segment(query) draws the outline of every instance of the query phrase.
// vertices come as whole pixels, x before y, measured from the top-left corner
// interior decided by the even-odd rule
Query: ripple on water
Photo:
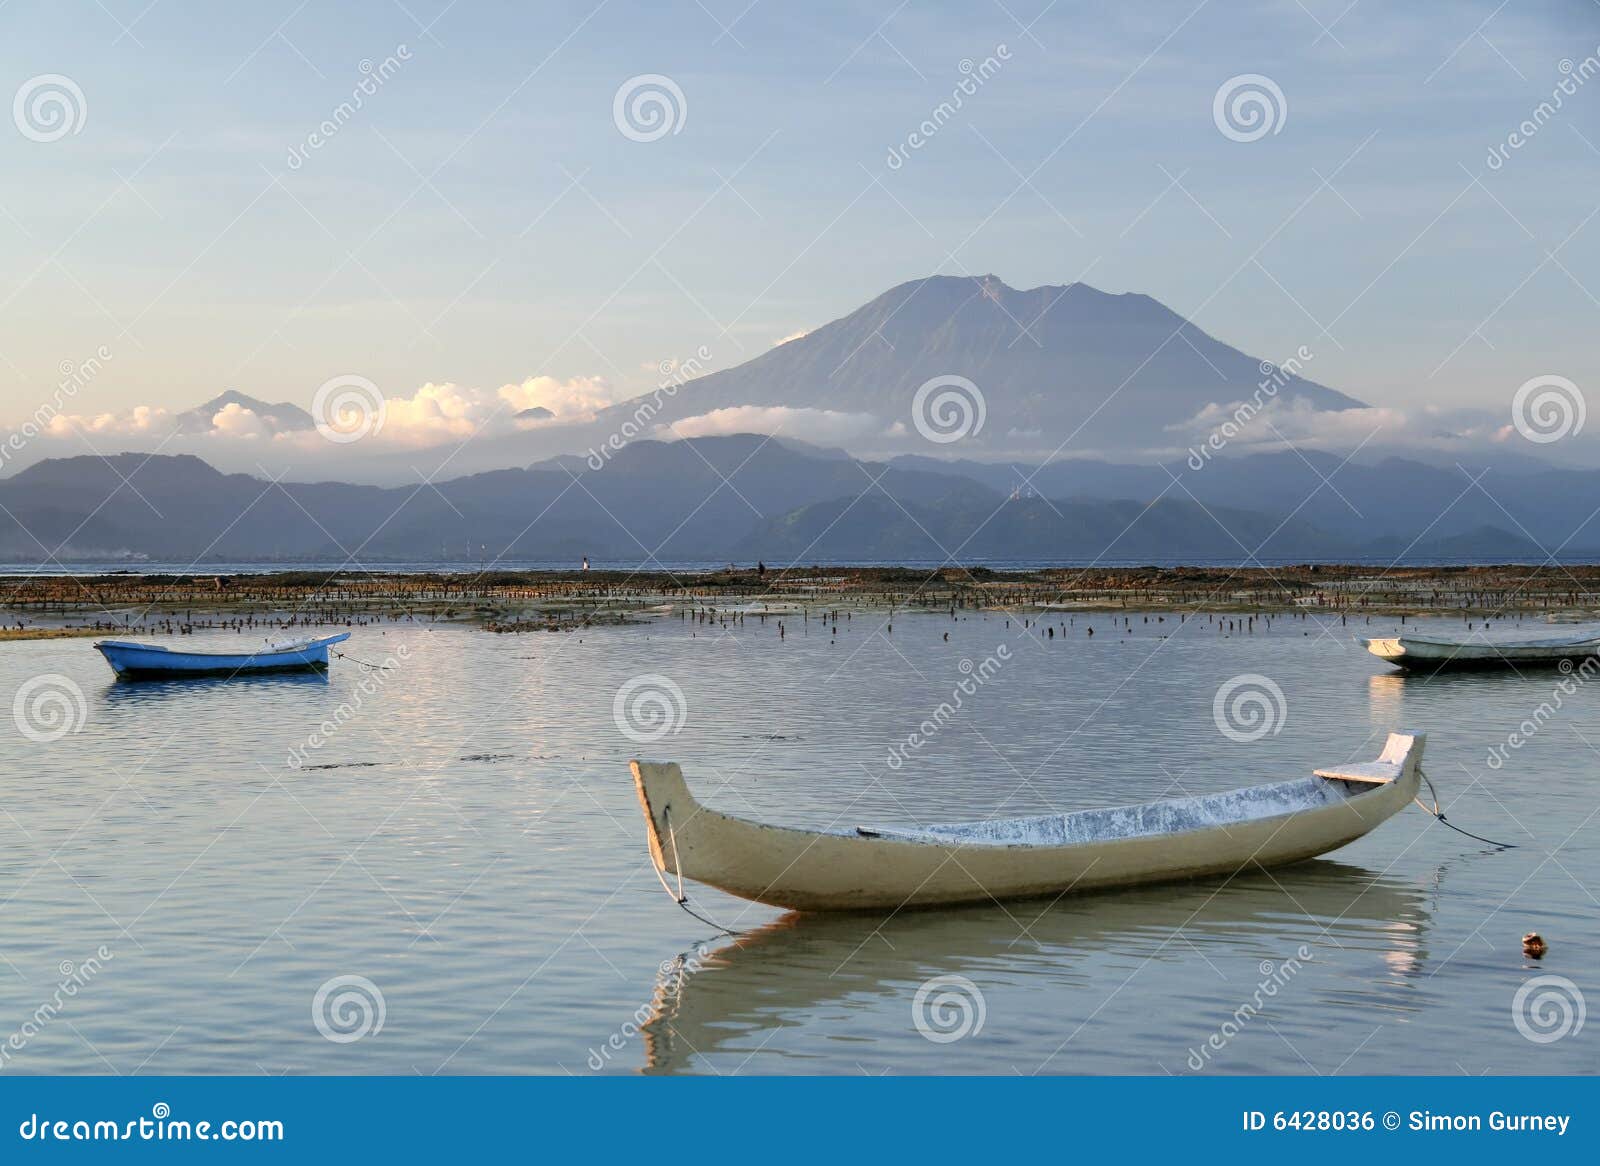
[[[1535,1046],[1512,1024],[1511,997],[1532,974],[1557,974],[1595,991],[1591,887],[1600,868],[1584,734],[1600,698],[1583,688],[1499,770],[1484,760],[1551,687],[1538,677],[1400,678],[1315,621],[1280,620],[1252,635],[1220,636],[1202,620],[1107,635],[1109,617],[1061,616],[1055,640],[1037,641],[1013,619],[896,614],[892,631],[862,613],[830,634],[746,623],[731,634],[665,618],[649,629],[596,628],[577,636],[489,637],[463,629],[358,629],[353,655],[411,649],[404,668],[379,680],[337,664],[326,677],[131,685],[115,682],[85,641],[25,641],[0,648],[0,696],[40,673],[66,674],[86,695],[83,731],[48,745],[0,737],[9,786],[0,825],[0,922],[9,969],[0,974],[0,1038],[18,1027],[55,988],[62,964],[112,952],[90,984],[6,1066],[17,1072],[1029,1072],[1553,1072],[1589,1070],[1572,1039]],[[1428,764],[1455,822],[1523,846],[1492,853],[1410,811],[1330,859],[1229,880],[873,918],[788,916],[702,891],[700,905],[744,934],[722,939],[672,907],[650,871],[626,761],[637,754],[678,759],[705,800],[727,810],[795,824],[946,821],[1122,804],[1268,781],[1377,752],[1384,732],[1403,725],[1429,731]],[[1245,672],[1269,675],[1285,694],[1278,730],[1243,744],[1218,732],[1211,702],[1222,683]],[[324,1039],[311,1014],[318,987],[339,976],[363,976],[383,993],[383,1027],[347,1044]],[[680,729],[644,745],[622,733],[612,704],[619,687],[639,675],[669,676],[684,697]],[[888,758],[1001,644],[1011,658],[896,767]],[[959,1039],[929,1040],[918,1023],[918,994],[932,981],[959,990],[939,1007]],[[1551,955],[1530,966],[1517,941],[1529,929],[1547,936]],[[1190,1059],[1228,1025],[1223,1047]]]

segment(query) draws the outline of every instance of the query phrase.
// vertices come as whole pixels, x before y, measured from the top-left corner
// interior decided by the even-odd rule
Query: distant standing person
[[[586,572],[590,569],[590,565],[588,557],[586,555],[582,560],[582,570]]]

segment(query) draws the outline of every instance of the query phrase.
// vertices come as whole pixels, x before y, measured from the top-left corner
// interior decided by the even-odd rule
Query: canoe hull
[[[1458,671],[1560,666],[1564,663],[1575,664],[1600,654],[1600,639],[1513,643],[1445,640],[1402,636],[1358,640],[1372,654],[1401,669],[1412,671]]]
[[[329,651],[331,646],[348,638],[348,632],[309,642],[302,647],[287,651],[264,650],[244,653],[183,652],[150,645],[119,641],[102,641],[94,645],[119,677],[130,679],[162,679],[248,675],[325,670],[329,667]]]
[[[652,856],[665,872],[702,882],[737,896],[778,907],[806,911],[894,909],[1060,895],[1065,893],[1219,875],[1283,865],[1326,854],[1365,835],[1414,799],[1420,781],[1419,756],[1412,756],[1393,781],[1377,784],[1334,782],[1339,796],[1321,805],[1321,776],[1250,791],[1306,799],[1306,808],[1184,830],[1047,845],[941,840],[787,828],[736,818],[702,806],[692,798],[677,766],[634,762],[636,786],[647,819]]]

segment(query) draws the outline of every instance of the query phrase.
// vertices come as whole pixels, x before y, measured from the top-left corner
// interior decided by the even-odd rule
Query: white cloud
[[[505,435],[535,425],[555,425],[585,420],[612,402],[613,392],[601,377],[578,377],[567,380],[538,375],[491,391],[451,383],[425,383],[408,395],[386,397],[384,425],[366,441],[408,447],[420,447],[477,436]],[[178,421],[170,412],[145,405],[121,413],[61,414],[52,419],[46,430],[53,437],[68,438],[78,431],[93,435],[134,436],[169,433]],[[211,416],[209,429],[194,435],[201,441],[271,441],[289,446],[317,447],[323,440],[315,430],[281,431],[270,419],[234,401]],[[516,414],[539,407],[553,414],[547,419],[517,419]]]
[[[52,437],[70,438],[77,431],[123,435],[137,435],[166,431],[172,424],[170,415],[166,410],[143,406],[139,406],[123,414],[105,413],[90,415],[60,414],[52,418],[45,428],[45,432]]]
[[[588,416],[614,402],[614,394],[606,381],[599,377],[578,377],[564,382],[548,376],[530,377],[519,384],[506,384],[499,389],[498,395],[515,413],[532,408],[545,408],[554,414],[556,419],[575,419]]]
[[[272,429],[263,418],[253,411],[237,403],[230,403],[214,415],[211,421],[212,431],[222,437],[257,439],[272,435]]]
[[[1382,407],[1364,407],[1339,410],[1319,410],[1302,400],[1271,399],[1258,409],[1253,402],[1211,403],[1191,418],[1165,428],[1183,440],[1201,444],[1216,434],[1237,454],[1257,449],[1283,448],[1288,444],[1346,450],[1370,442],[1385,444],[1404,443],[1431,449],[1465,449],[1500,440],[1501,423],[1486,411],[1427,406],[1416,410]]]
[[[699,437],[740,433],[779,434],[799,440],[822,443],[851,441],[884,434],[884,423],[873,414],[775,406],[741,406],[720,409],[675,422],[669,427],[672,435],[679,437]]]

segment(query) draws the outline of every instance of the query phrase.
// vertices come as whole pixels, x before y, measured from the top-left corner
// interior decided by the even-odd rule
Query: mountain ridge
[[[1015,490],[1014,483],[850,457],[835,449],[747,434],[629,444],[598,469],[571,455],[434,482],[429,490],[332,482],[289,482],[221,471],[192,455],[82,455],[40,463],[0,482],[0,558],[26,562],[135,555],[159,560],[412,561],[606,559],[656,561],[961,559],[1003,561],[1248,561],[1253,555],[1296,562],[1381,556],[1418,561],[1465,556],[1544,561],[1542,546],[1600,547],[1600,519],[1547,537],[1537,525],[1550,506],[1547,476],[1509,479],[1517,494],[1475,505],[1453,477],[1418,466],[1400,498],[1370,467],[1270,455],[1211,464],[1180,483],[1109,497]],[[1600,488],[1600,472],[1560,478],[1575,507]],[[1373,507],[1376,517],[1337,521],[1347,503]],[[1302,475],[1293,484],[1283,473],[1298,464]]]

